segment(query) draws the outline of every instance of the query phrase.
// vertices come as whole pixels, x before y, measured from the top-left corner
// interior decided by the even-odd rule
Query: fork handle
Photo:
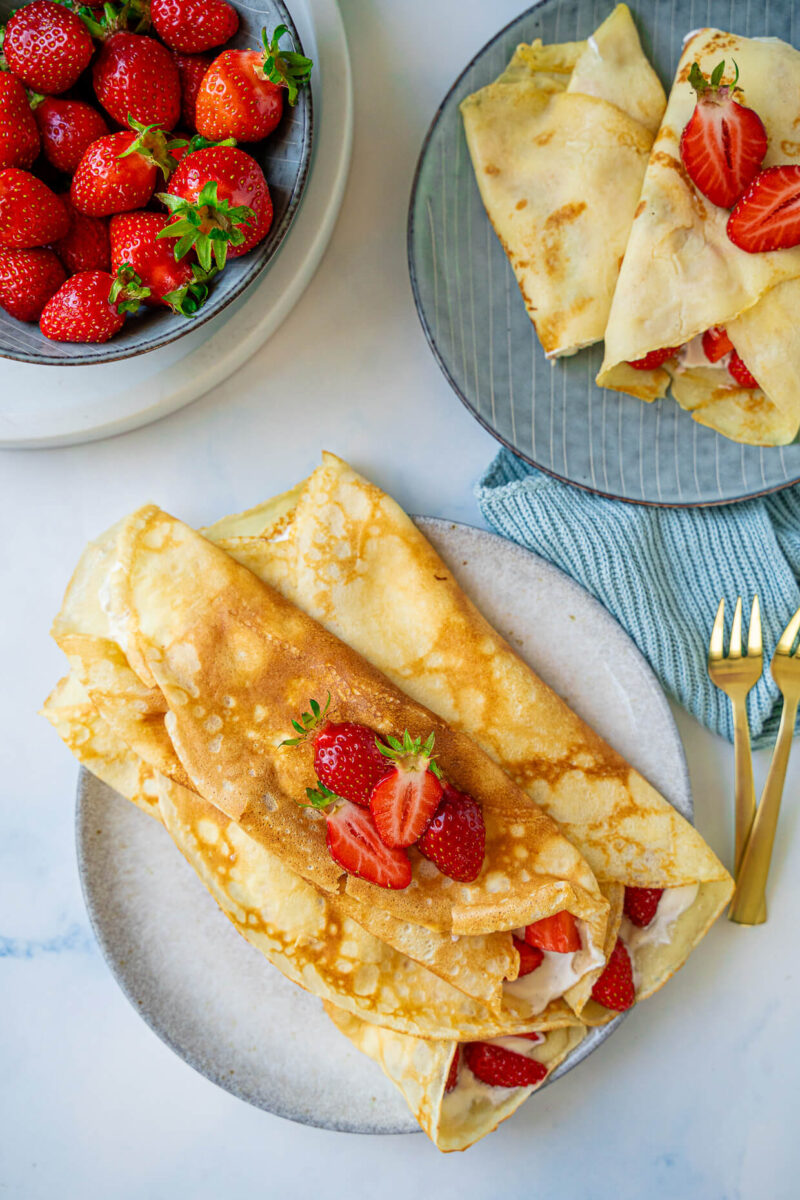
[[[765,892],[787,768],[793,737],[798,704],[796,700],[791,702],[784,701],[779,732],[764,789],[741,862],[736,890],[728,918],[740,924],[753,925],[763,923],[766,919]]]
[[[755,789],[747,709],[745,696],[734,704],[735,795],[735,849],[734,860],[737,873],[740,866],[748,836],[752,825],[756,810]]]

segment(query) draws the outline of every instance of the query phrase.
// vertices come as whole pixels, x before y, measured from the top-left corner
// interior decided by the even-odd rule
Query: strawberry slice
[[[381,838],[386,845],[392,847],[409,846],[418,840],[436,811],[443,793],[443,786],[438,777],[439,772],[432,758],[434,735],[430,735],[423,746],[421,738],[413,739],[406,729],[402,741],[389,735],[387,747],[378,742],[378,747],[389,762],[389,772],[374,785],[370,798],[370,809]]]
[[[698,96],[695,109],[681,136],[680,153],[688,174],[699,191],[714,204],[724,208],[731,208],[756,176],[767,150],[767,135],[762,121],[753,110],[734,101],[738,76],[738,65],[732,84],[722,84],[725,63],[723,59],[715,68],[708,81],[697,63],[692,64],[688,80]]]
[[[526,926],[525,940],[530,946],[537,947],[543,951],[553,951],[561,953],[568,953],[580,950],[582,946],[579,932],[573,915],[564,910]]]
[[[461,1053],[460,1045],[456,1045],[444,1089],[445,1094],[450,1093],[456,1086],[458,1081]]]
[[[314,700],[310,700],[310,711],[303,714],[300,721],[293,720],[292,724],[299,736],[284,741],[282,745],[295,746],[307,740],[311,740],[314,750],[314,764],[319,780],[328,791],[367,808],[374,785],[389,771],[389,764],[378,748],[375,730],[354,722],[332,722],[326,719],[331,699],[329,692],[325,710]]]
[[[757,381],[741,358],[735,350],[733,350],[728,365],[729,372],[732,376],[743,388],[754,389],[760,386]]]
[[[664,889],[633,887],[629,886],[625,888],[624,905],[624,913],[633,924],[641,928],[649,926],[655,915]]]
[[[612,1010],[622,1012],[631,1007],[635,1001],[635,990],[631,959],[622,941],[618,939],[602,973],[595,982],[591,995],[595,1001]]]
[[[738,201],[727,222],[727,233],[730,240],[741,249],[749,253],[757,253],[789,248],[800,244],[800,165],[787,164],[768,168],[760,172]]]
[[[481,1081],[490,1086],[507,1088],[528,1087],[537,1086],[546,1076],[549,1070],[541,1063],[489,1042],[476,1042],[467,1044],[464,1048],[464,1056],[467,1064],[474,1075]]]
[[[513,1035],[513,1036],[522,1038],[537,1043],[544,1041],[544,1035],[540,1032],[533,1031],[535,1032],[517,1033]]]
[[[514,947],[520,955],[520,966],[517,978],[521,978],[531,973],[540,966],[544,958],[544,951],[527,943],[512,934]]]
[[[349,873],[381,887],[396,889],[404,889],[410,884],[412,875],[411,864],[404,850],[387,847],[380,837],[369,812],[348,801],[344,801],[327,816],[327,845],[332,858]]]
[[[434,815],[418,842],[419,852],[433,862],[443,874],[459,882],[473,882],[482,870],[485,853],[485,828],[480,805],[471,797],[446,783],[443,797]]]
[[[660,367],[677,353],[680,347],[663,347],[649,352],[642,358],[635,360],[629,360],[628,364],[638,370],[650,370]]]
[[[705,355],[710,362],[715,363],[719,361],[733,350],[733,345],[724,327],[714,326],[703,333],[702,344]]]

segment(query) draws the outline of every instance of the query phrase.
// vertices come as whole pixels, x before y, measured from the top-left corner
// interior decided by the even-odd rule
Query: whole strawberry
[[[109,295],[113,280],[106,271],[86,271],[70,277],[48,302],[41,315],[40,328],[45,337],[60,342],[85,343],[105,343],[122,328],[124,317],[116,305],[109,304]]]
[[[158,125],[169,131],[177,125],[181,111],[180,77],[171,52],[154,39],[122,30],[113,34],[103,45],[93,67],[92,76],[95,93],[102,106],[119,125],[126,126],[130,117],[143,125]]]
[[[324,711],[316,700],[310,700],[310,711],[303,714],[301,721],[292,721],[293,726],[299,736],[285,741],[283,745],[294,746],[310,740],[314,751],[314,767],[319,780],[330,792],[363,807],[367,807],[374,785],[389,770],[386,760],[377,747],[375,730],[354,722],[333,722],[326,719],[330,701],[330,695]]]
[[[85,152],[72,179],[70,195],[73,206],[80,212],[88,216],[100,217],[140,208],[147,204],[154,192],[159,169],[167,178],[175,162],[169,154],[169,144],[164,133],[157,128],[140,126],[134,130],[108,135],[92,143]]]
[[[498,1045],[487,1042],[474,1042],[464,1045],[464,1058],[467,1065],[477,1079],[490,1086],[508,1088],[533,1087],[539,1084],[547,1076],[548,1070],[544,1064]]]
[[[618,939],[603,971],[595,982],[591,995],[593,999],[602,1005],[615,1011],[624,1011],[631,1007],[635,1000],[635,988],[631,960],[623,942]]]
[[[485,852],[485,828],[480,805],[467,794],[460,792],[449,784],[445,784],[443,797],[433,817],[419,839],[417,849],[433,862],[443,874],[458,881],[471,882],[477,878],[482,869]]]
[[[256,142],[269,135],[281,121],[284,93],[290,105],[295,105],[299,87],[307,82],[313,65],[311,60],[299,53],[280,51],[278,43],[288,31],[284,25],[278,25],[271,40],[263,30],[264,51],[226,50],[215,59],[202,81],[196,104],[197,129],[204,136],[217,141],[231,137],[239,141]]]
[[[196,131],[196,102],[202,81],[211,64],[210,57],[198,55],[194,56],[175,52],[174,57],[180,75],[182,101],[181,108],[181,121],[192,131]]]
[[[0,171],[0,245],[21,248],[43,245],[54,242],[67,233],[69,226],[69,215],[61,200],[40,179],[27,172],[14,167]]]
[[[193,246],[203,270],[210,270],[213,261],[220,271],[229,257],[237,257],[248,252],[265,237],[272,223],[273,211],[269,189],[259,164],[244,151],[230,146],[198,150],[185,156],[169,180],[169,192],[158,194],[175,218],[164,234],[177,239],[176,257],[182,258]]]
[[[729,85],[722,82],[725,64],[724,59],[714,69],[708,81],[697,63],[693,63],[687,80],[698,96],[695,109],[681,136],[680,153],[688,174],[699,191],[714,204],[724,208],[731,208],[756,176],[767,150],[767,135],[762,121],[753,110],[740,104],[734,99],[739,73],[735,63],[735,77]]]
[[[129,299],[138,298],[150,306],[168,307],[184,316],[194,316],[208,296],[208,278],[188,257],[176,262],[173,243],[158,238],[170,218],[162,213],[134,212],[113,216],[110,223],[111,263],[115,283],[110,295],[113,301],[122,289]]]
[[[61,197],[70,214],[71,223],[68,233],[54,244],[54,250],[71,275],[90,270],[110,271],[111,259],[108,224],[107,220],[84,215],[74,208],[68,194]]]
[[[35,118],[41,137],[43,150],[49,162],[58,170],[70,175],[74,173],[85,151],[90,144],[109,133],[108,125],[100,113],[84,101],[46,97],[35,109]]]
[[[194,54],[224,44],[238,31],[239,19],[235,9],[224,0],[151,0],[150,8],[152,24],[162,40],[173,49],[188,54]]]
[[[60,93],[73,86],[88,65],[94,51],[92,37],[79,17],[61,4],[46,0],[36,0],[15,10],[6,27],[3,49],[10,71],[34,91],[49,95]]]
[[[31,109],[25,89],[16,78],[7,72],[0,70],[0,169],[8,167],[30,168],[38,155],[40,147],[40,140],[35,118]]]
[[[38,321],[44,307],[66,279],[66,272],[54,252],[48,248],[13,249],[0,247],[0,307],[18,320],[29,322]]]

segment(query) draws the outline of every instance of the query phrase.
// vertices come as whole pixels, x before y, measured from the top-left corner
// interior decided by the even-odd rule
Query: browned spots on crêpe
[[[549,215],[546,219],[544,228],[555,229],[572,222],[578,218],[587,206],[585,202],[570,202]]]
[[[624,253],[618,257],[618,271],[621,270],[622,265],[624,260]]]
[[[680,176],[686,187],[697,216],[701,220],[705,220],[707,216],[707,209],[691,180],[682,161],[662,151],[655,151],[651,157],[651,163],[663,166],[676,171]]]
[[[797,142],[786,140],[781,141],[781,149],[784,154],[791,157],[797,156],[800,152],[800,142]]]
[[[552,139],[555,133],[555,130],[547,130],[539,134],[532,139],[534,144],[542,146],[547,145]]]
[[[634,219],[637,219],[644,211],[646,207],[646,202],[642,199],[637,206],[634,215]]]
[[[625,788],[630,772],[630,767],[625,761],[598,738],[596,744],[579,743],[568,746],[564,753],[556,759],[539,756],[530,756],[523,760],[512,762],[502,761],[501,765],[521,787],[525,788],[538,781],[546,782],[551,789],[555,789],[566,775],[577,772],[593,782],[612,780],[619,781]],[[632,814],[639,810],[632,802],[629,806]]]
[[[484,173],[488,175],[493,176],[500,174],[500,169],[496,166],[492,164],[488,164],[484,169]]]
[[[670,125],[662,125],[654,140],[654,145],[662,141],[669,140],[678,141],[678,136],[675,130]]]
[[[528,201],[524,197],[517,202],[515,207],[517,211],[520,211],[527,207]]]
[[[543,259],[544,267],[548,274],[555,276],[562,274],[568,260],[563,253],[562,238],[562,229],[577,220],[587,207],[586,202],[569,202],[549,215],[544,222],[542,237],[544,254]]]
[[[556,351],[560,346],[566,325],[590,305],[593,300],[589,297],[583,297],[573,302],[568,309],[562,312],[556,313],[549,317],[540,319],[536,324],[537,332],[546,352]]]

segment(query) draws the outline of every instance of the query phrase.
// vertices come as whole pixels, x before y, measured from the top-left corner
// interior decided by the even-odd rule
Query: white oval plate
[[[249,1103],[292,1120],[333,1130],[368,1133],[413,1132],[418,1128],[399,1093],[373,1062],[360,1054],[328,1021],[318,999],[289,982],[238,935],[160,825],[83,770],[77,796],[77,851],[84,897],[99,944],[121,989],[151,1028],[186,1062],[215,1083]],[[486,617],[561,696],[639,769],[690,820],[692,805],[686,761],[669,706],[648,664],[615,620],[577,584],[536,556],[494,534],[437,519],[421,518],[417,522]],[[553,1076],[563,1075],[600,1044],[623,1019],[593,1031]],[[535,1120],[535,1096],[518,1118]]]

